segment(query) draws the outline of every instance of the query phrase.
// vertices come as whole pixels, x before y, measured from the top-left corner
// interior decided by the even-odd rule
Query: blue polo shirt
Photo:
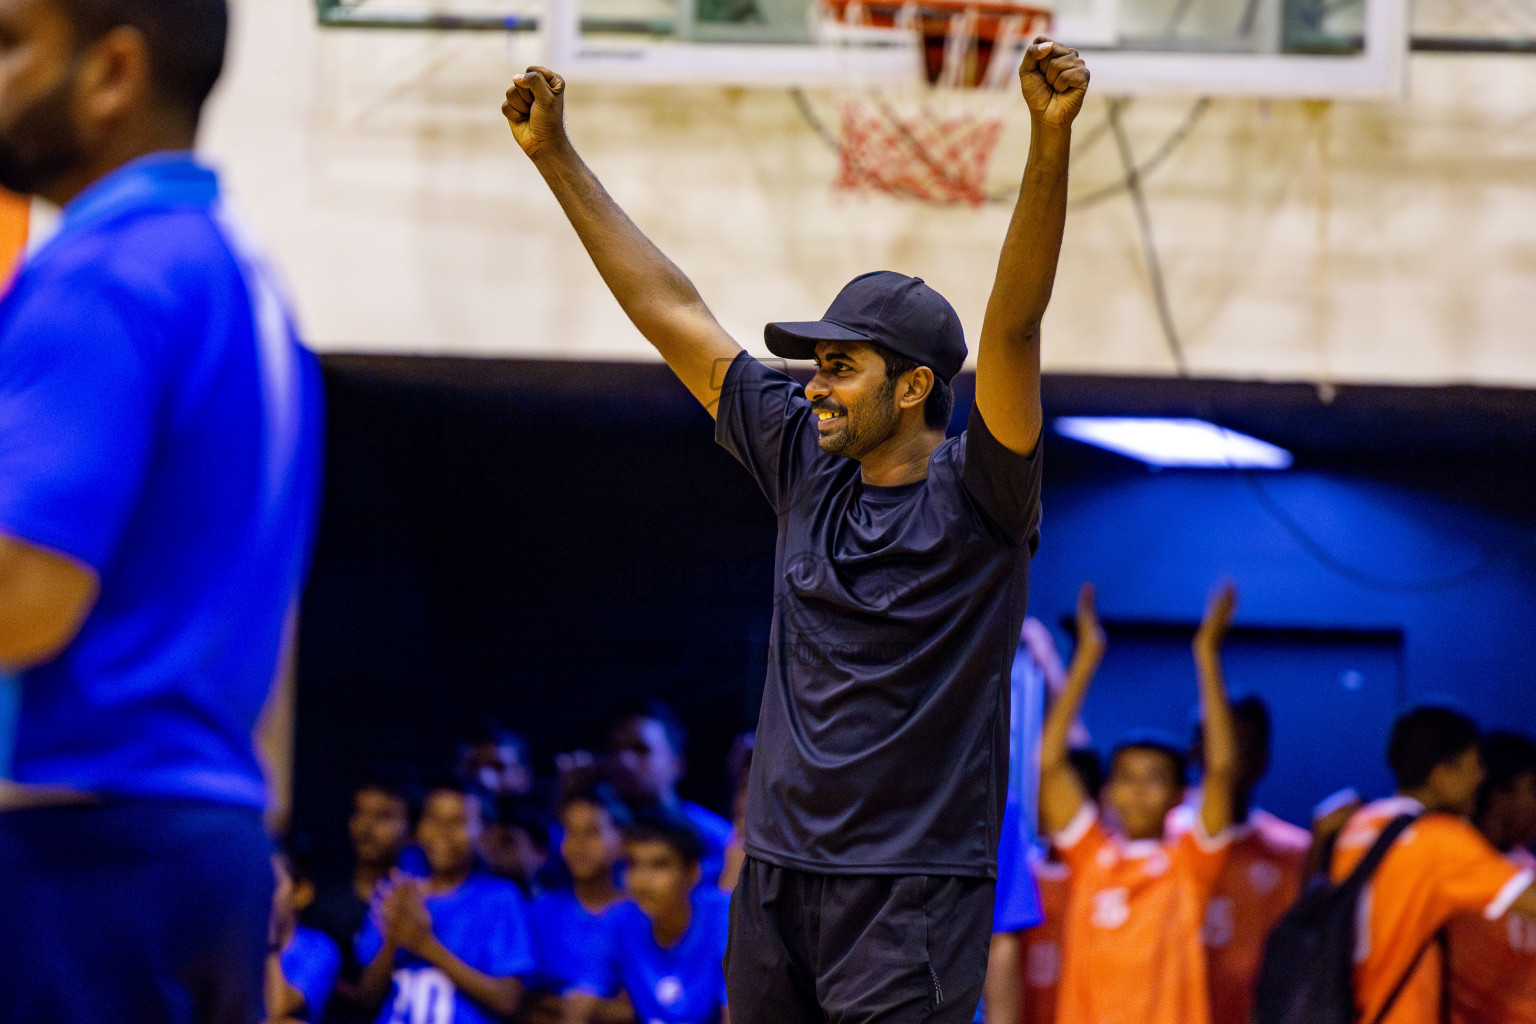
[[[729,896],[703,885],[692,893],[693,917],[687,930],[676,944],[669,948],[658,945],[650,920],[633,901],[620,904],[607,913],[608,939],[606,977],[595,978],[591,988],[605,994],[622,987],[631,999],[639,1024],[717,1024],[726,1005],[723,970],[728,930]]]
[[[296,597],[315,529],[321,454],[321,389],[317,362],[300,344],[276,279],[221,197],[216,176],[187,155],[166,153],[135,161],[96,183],[65,207],[59,233],[25,265],[0,305],[0,531],[71,557],[96,572],[101,593],[74,642],[52,662],[23,673],[13,747],[12,778],[115,794],[188,797],[259,807],[265,794],[251,734],[274,675],[285,614]]]

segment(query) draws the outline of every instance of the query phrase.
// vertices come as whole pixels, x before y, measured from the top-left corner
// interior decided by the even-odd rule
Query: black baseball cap
[[[813,359],[817,344],[824,341],[853,341],[877,343],[932,369],[937,376],[948,383],[963,366],[967,353],[960,319],[950,303],[920,279],[890,271],[880,271],[862,274],[845,286],[831,304],[820,321],[769,323],[765,328],[765,341],[770,352],[788,359]]]

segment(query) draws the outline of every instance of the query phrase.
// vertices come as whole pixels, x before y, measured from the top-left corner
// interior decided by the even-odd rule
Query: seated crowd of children
[[[1360,899],[1348,965],[1355,1020],[1370,1024],[1536,1024],[1536,742],[1510,732],[1481,735],[1469,717],[1448,704],[1422,704],[1398,716],[1386,754],[1398,791],[1371,804],[1344,798],[1321,806],[1309,832],[1252,805],[1272,748],[1270,715],[1260,698],[1227,696],[1219,653],[1236,603],[1231,587],[1217,590],[1193,642],[1200,713],[1192,743],[1151,731],[1122,736],[1103,764],[1083,743],[1077,716],[1107,643],[1086,585],[1078,605],[1078,643],[1070,666],[1040,658],[1051,695],[1040,741],[1039,824],[1043,840],[1000,871],[999,907],[1018,905],[1013,884],[1038,885],[1042,922],[995,935],[980,1020],[995,1024],[1245,1024],[1274,1011],[1257,992],[1270,933],[1314,878],[1342,882],[1393,825]],[[686,736],[672,711],[653,704],[616,722],[605,758],[563,758],[552,814],[541,811],[525,744],[508,732],[465,745],[455,774],[421,788],[402,774],[380,773],[356,787],[348,829],[354,857],[349,876],[320,882],[294,843],[278,856],[267,986],[268,1019],[367,1024],[729,1024],[723,980],[728,898],[743,853],[730,822],[677,796]],[[749,746],[741,745],[730,768],[740,794]],[[1283,991],[1295,978],[1264,978]]]

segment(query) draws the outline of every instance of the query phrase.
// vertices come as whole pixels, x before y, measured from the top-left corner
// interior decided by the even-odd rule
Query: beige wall
[[[1536,59],[1413,57],[1410,99],[1385,105],[1217,100],[1146,187],[1174,314],[1195,373],[1239,378],[1536,384]],[[289,278],[309,336],[319,349],[649,359],[650,351],[618,312],[537,176],[514,147],[497,108],[511,71],[529,58],[493,35],[318,30],[308,0],[238,0],[235,57],[208,124],[204,142]],[[765,320],[816,317],[843,281],[862,270],[886,267],[923,275],[953,300],[974,337],[1009,210],[1000,204],[973,211],[832,194],[834,155],[810,132],[784,91],[575,85],[568,96],[571,132],[581,150],[629,213],[692,277],[728,329],[757,348]],[[1073,209],[1045,344],[1049,370],[1170,373],[1130,203],[1123,196]],[[1150,154],[1183,120],[1189,100],[1136,100],[1125,113],[1137,153]],[[1107,137],[1077,154],[1072,193],[1081,197],[1121,176],[1115,145]],[[999,187],[1018,177],[1028,130],[1015,105],[993,175]],[[1106,116],[1101,96],[1082,115],[1079,141]],[[831,117],[831,96],[814,95],[816,109]]]

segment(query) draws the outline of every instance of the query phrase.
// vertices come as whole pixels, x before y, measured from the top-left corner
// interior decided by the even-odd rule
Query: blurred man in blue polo
[[[318,367],[297,341],[286,306],[263,260],[236,227],[214,174],[190,157],[202,104],[221,72],[228,19],[224,0],[0,0],[0,185],[62,206],[60,232],[29,259],[0,305],[0,669],[20,673],[10,778],[0,795],[0,1021],[251,1021],[259,1018],[273,875],[261,822],[265,790],[251,735],[278,665],[284,624],[294,606],[314,529],[319,473],[320,407]]]

